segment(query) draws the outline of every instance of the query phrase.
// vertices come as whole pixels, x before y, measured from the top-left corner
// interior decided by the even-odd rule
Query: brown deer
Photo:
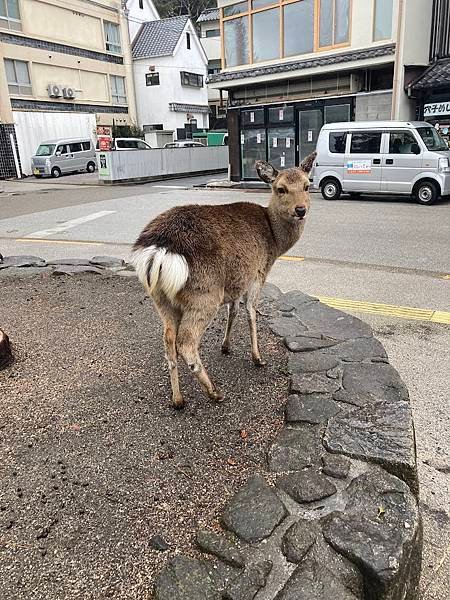
[[[200,359],[199,346],[204,332],[222,304],[228,304],[228,318],[221,352],[229,354],[231,328],[238,312],[241,297],[245,298],[251,337],[251,349],[253,361],[258,367],[263,365],[258,347],[256,320],[256,306],[261,288],[274,262],[297,242],[302,234],[310,203],[308,174],[312,168],[316,152],[304,159],[300,167],[279,172],[266,162],[258,161],[256,167],[259,177],[272,186],[272,196],[267,208],[253,203],[242,202],[216,206],[193,205],[173,208],[159,215],[146,226],[134,245],[132,262],[140,280],[154,302],[163,322],[166,357],[169,368],[174,406],[180,409],[185,404],[179,387],[177,358],[181,355],[207,395],[217,401],[222,401],[223,395],[212,383]]]

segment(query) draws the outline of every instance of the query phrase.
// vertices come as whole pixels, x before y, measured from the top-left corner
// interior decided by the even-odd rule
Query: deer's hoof
[[[223,393],[217,390],[215,390],[209,394],[209,397],[214,401],[219,403],[223,402],[224,398],[224,397]]]
[[[185,402],[183,398],[181,397],[179,398],[173,398],[173,405],[174,409],[178,410],[182,410],[185,406]]]
[[[262,360],[261,358],[253,358],[253,362],[256,367],[261,368],[267,366],[267,362]]]
[[[222,354],[227,356],[231,354],[231,350],[229,346],[226,346],[222,345],[221,350]]]

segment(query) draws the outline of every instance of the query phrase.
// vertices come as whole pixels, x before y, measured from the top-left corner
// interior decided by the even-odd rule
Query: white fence
[[[99,172],[99,179],[105,183],[112,183],[151,180],[192,174],[225,171],[228,167],[228,146],[223,146],[211,147],[177,148],[142,150],[129,150],[106,152],[97,152],[97,160]]]
[[[96,127],[96,121],[95,114],[58,112],[30,112],[14,111],[13,114],[23,175],[32,175],[31,160],[41,142],[54,139],[84,137],[92,140]]]

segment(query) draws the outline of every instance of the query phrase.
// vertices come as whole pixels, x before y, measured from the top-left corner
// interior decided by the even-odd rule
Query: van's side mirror
[[[421,153],[419,145],[417,143],[413,143],[411,146],[411,150],[413,154],[418,155]]]

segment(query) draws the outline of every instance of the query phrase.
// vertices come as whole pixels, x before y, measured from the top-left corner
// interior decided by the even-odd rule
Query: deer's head
[[[264,182],[269,183],[272,187],[272,194],[271,205],[276,211],[281,216],[287,220],[295,222],[300,222],[305,218],[309,210],[310,204],[309,188],[310,184],[309,177],[317,153],[314,152],[301,163],[300,167],[287,169],[282,171],[278,171],[271,165],[264,161],[257,161],[255,166],[259,176]]]

